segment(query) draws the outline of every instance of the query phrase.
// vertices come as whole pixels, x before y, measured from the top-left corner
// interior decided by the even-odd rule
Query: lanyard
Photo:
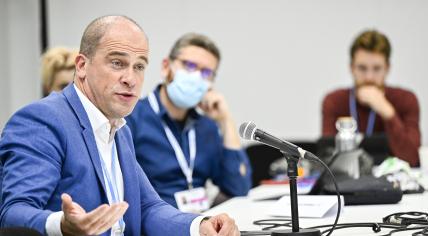
[[[115,203],[119,202],[119,194],[117,186],[116,177],[116,157],[117,157],[115,145],[115,141],[113,141],[112,149],[111,154],[111,172],[110,174],[107,170],[105,162],[104,164],[104,159],[101,158],[101,163],[103,171],[107,180],[107,183],[109,187],[111,198],[113,203]],[[123,235],[124,230],[125,228],[125,224],[122,216],[119,221],[119,226],[120,228],[115,230],[114,235]]]
[[[182,149],[174,135],[171,130],[161,118],[161,122],[165,131],[168,140],[174,150],[176,158],[181,169],[186,178],[189,189],[193,189],[193,176],[192,178],[193,173],[196,155],[196,143],[195,130],[193,126],[188,132],[189,146],[190,157],[190,161],[189,166]],[[149,102],[151,107],[156,114],[159,114],[159,105],[155,96],[154,93],[150,93],[148,97]]]
[[[357,121],[357,127],[358,125],[358,121],[357,104],[355,96],[355,89],[352,89],[350,92],[349,102],[350,110],[351,114],[355,121]],[[366,134],[367,136],[371,136],[373,132],[375,123],[376,115],[376,113],[371,109],[368,119],[367,127],[366,130]]]

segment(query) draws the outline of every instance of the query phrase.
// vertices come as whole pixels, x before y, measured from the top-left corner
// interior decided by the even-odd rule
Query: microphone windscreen
[[[246,139],[251,140],[253,139],[252,135],[254,132],[256,128],[256,125],[252,122],[245,122],[241,124],[239,128],[239,133],[240,137]]]

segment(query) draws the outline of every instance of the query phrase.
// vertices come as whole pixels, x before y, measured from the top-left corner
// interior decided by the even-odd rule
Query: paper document
[[[279,185],[262,185],[258,186],[250,191],[248,195],[250,199],[254,200],[258,200],[273,199],[277,200],[284,196],[285,195],[289,195],[290,191],[289,186],[288,184],[283,184]],[[299,185],[297,189],[297,193],[300,194],[305,194],[309,193],[312,187],[311,185],[307,185],[303,186]]]
[[[335,215],[337,211],[337,195],[298,195],[298,207],[299,217],[316,218],[321,218],[327,216]],[[291,211],[290,196],[284,196],[275,203],[273,207],[269,210],[268,214],[274,216],[291,217]],[[344,205],[343,196],[341,196],[342,210]]]

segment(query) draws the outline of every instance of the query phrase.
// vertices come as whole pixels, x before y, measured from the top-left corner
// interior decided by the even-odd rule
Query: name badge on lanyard
[[[186,181],[188,186],[188,190],[178,192],[174,194],[175,199],[178,207],[181,211],[186,212],[200,212],[209,208],[208,200],[207,195],[205,189],[201,187],[197,188],[193,188],[193,176],[192,178],[195,163],[196,153],[196,143],[195,130],[193,126],[188,132],[190,159],[188,165],[183,151],[177,140],[171,130],[162,119],[161,122],[168,140],[174,150],[176,158],[181,169],[186,178]],[[156,114],[159,114],[159,105],[155,96],[153,93],[150,93],[148,97],[149,102],[151,107]]]
[[[200,213],[208,209],[209,208],[209,204],[207,194],[204,188],[202,187],[197,187],[199,188],[195,188],[183,191],[177,192],[173,195],[176,201],[178,209],[183,212],[194,213]]]
[[[355,89],[352,89],[350,92],[349,101],[350,111],[353,118],[357,121],[357,125],[358,129],[356,130],[360,130],[358,119],[357,104],[356,98],[355,95]],[[373,134],[376,116],[376,113],[371,109],[368,119],[366,130],[365,134],[367,135],[365,136],[370,136]]]

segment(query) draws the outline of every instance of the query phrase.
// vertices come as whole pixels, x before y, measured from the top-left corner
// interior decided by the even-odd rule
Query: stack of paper
[[[317,218],[321,218],[327,216],[335,215],[337,211],[337,200],[338,200],[336,195],[298,195],[298,205],[299,217]],[[273,207],[269,211],[269,215],[287,217],[291,217],[291,211],[290,196],[284,196],[275,203]],[[344,205],[343,196],[341,196],[342,210]]]

